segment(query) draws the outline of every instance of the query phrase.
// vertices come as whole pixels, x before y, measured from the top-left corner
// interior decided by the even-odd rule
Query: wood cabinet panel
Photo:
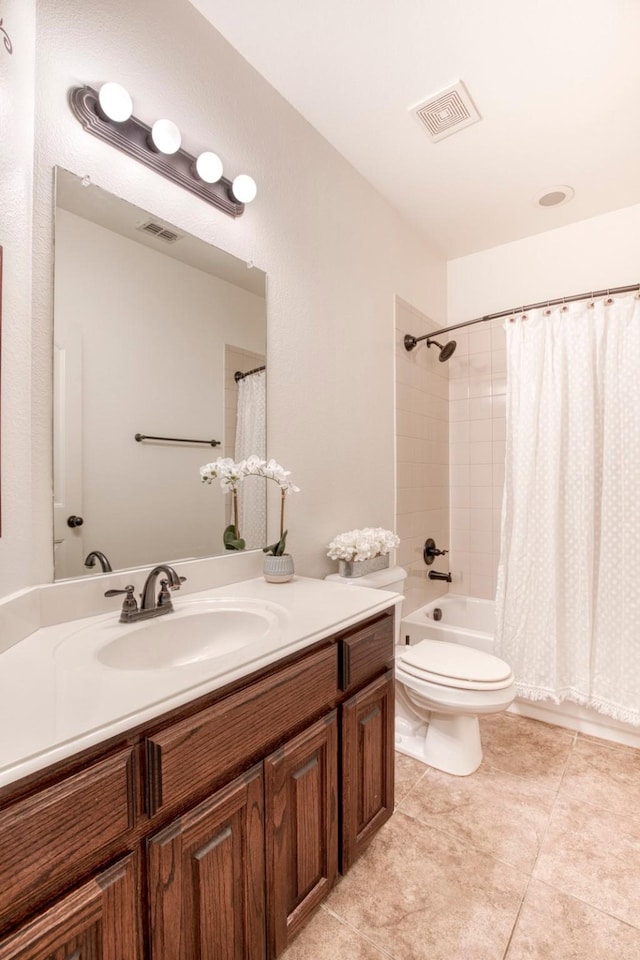
[[[259,765],[148,840],[150,927],[151,959],[156,960],[265,960],[264,855],[264,811],[262,765]]]
[[[244,763],[255,761],[278,742],[311,719],[335,705],[337,693],[336,647],[332,644],[225,698],[200,713],[147,738],[148,784],[147,809],[151,816],[161,807],[170,808],[214,788],[224,776],[232,774]]]
[[[127,834],[134,824],[133,793],[133,750],[127,748],[106,759],[93,764],[85,770],[4,808],[0,813],[0,927],[6,928],[99,865],[105,850]]]
[[[342,707],[342,808],[341,870],[346,872],[378,829],[392,815],[394,803],[394,686],[393,671],[389,671],[344,703]]]
[[[331,888],[336,878],[338,849],[337,714],[334,710],[329,716],[314,724],[265,760],[266,845],[267,855],[267,928],[268,956],[272,958],[282,952]]]
[[[345,691],[354,690],[364,682],[384,669],[393,660],[394,630],[394,622],[393,611],[384,614],[376,621],[354,632],[340,638],[339,644],[340,652],[340,690]]]
[[[0,941],[0,960],[141,960],[141,937],[136,902],[136,854],[131,854],[77,889],[11,935]]]

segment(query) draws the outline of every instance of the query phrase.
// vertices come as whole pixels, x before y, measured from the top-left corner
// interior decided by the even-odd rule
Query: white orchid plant
[[[355,561],[365,560],[388,554],[400,544],[400,538],[392,531],[381,528],[364,528],[353,530],[337,535],[329,545],[327,556],[334,560]]]
[[[299,488],[290,480],[290,473],[273,459],[268,460],[262,459],[256,455],[252,455],[245,459],[237,462],[230,458],[219,458],[214,462],[203,465],[200,469],[201,482],[210,484],[217,478],[223,490],[231,493],[233,500],[233,523],[226,528],[223,536],[225,548],[231,550],[244,550],[245,543],[240,534],[238,522],[238,491],[243,480],[249,476],[259,476],[276,482],[280,488],[281,494],[280,523],[280,538],[274,544],[264,547],[263,552],[280,557],[285,551],[287,532],[284,528],[284,510],[286,497],[292,493],[299,492]]]

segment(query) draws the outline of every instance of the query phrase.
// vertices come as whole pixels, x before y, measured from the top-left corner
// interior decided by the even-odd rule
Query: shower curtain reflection
[[[256,455],[263,459],[266,457],[266,372],[262,370],[245,376],[238,381],[238,396],[235,453],[234,457],[236,461],[245,459],[251,455]],[[266,481],[256,476],[244,479],[239,500],[239,528],[247,549],[255,549],[263,547],[266,543]]]

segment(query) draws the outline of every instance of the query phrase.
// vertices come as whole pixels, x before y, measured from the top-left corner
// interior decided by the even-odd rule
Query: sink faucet
[[[172,567],[166,564],[160,564],[152,569],[148,575],[142,591],[140,613],[152,611],[156,614],[170,612],[173,608],[169,590],[176,590],[180,588],[181,584],[186,578],[180,577]],[[156,582],[161,573],[166,576],[161,580],[161,588],[156,602],[155,592]]]
[[[153,568],[148,575],[141,594],[140,608],[134,596],[134,585],[129,585],[122,589],[113,589],[105,592],[105,598],[125,594],[120,617],[120,622],[129,623],[162,615],[174,611],[169,590],[177,590],[186,579],[178,575],[172,567],[166,564],[162,564]],[[160,580],[160,590],[156,601],[155,591],[157,578],[162,574],[166,575]]]

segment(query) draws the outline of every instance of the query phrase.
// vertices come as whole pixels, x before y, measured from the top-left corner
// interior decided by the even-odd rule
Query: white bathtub
[[[414,644],[425,638],[454,642],[492,653],[494,645],[495,625],[495,607],[493,601],[457,595],[450,593],[420,608],[402,619],[401,624],[400,642]],[[437,619],[438,614],[433,611],[441,611],[441,618]]]
[[[442,640],[461,644],[490,653],[494,653],[495,621],[495,603],[491,600],[486,600],[449,593],[403,617],[401,621],[400,642],[414,644],[423,639]],[[594,736],[635,747],[640,747],[640,734],[635,727],[620,723],[595,711],[568,701],[558,705],[550,701],[531,701],[518,697],[508,711]],[[441,613],[440,619],[434,614],[438,609]]]

